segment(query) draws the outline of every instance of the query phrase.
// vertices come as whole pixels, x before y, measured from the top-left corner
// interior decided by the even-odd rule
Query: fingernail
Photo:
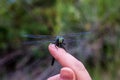
[[[68,71],[63,71],[65,72],[61,71],[60,79],[61,78],[60,80],[73,80],[73,75]]]
[[[50,47],[54,48],[56,46],[54,44],[50,43]]]

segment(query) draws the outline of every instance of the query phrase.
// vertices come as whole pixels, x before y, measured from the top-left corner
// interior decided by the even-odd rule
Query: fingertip
[[[60,78],[64,80],[75,80],[75,74],[73,70],[67,67],[65,67],[61,69],[60,74]]]
[[[63,54],[67,52],[63,49],[58,47],[54,44],[50,43],[48,47],[49,50],[51,54],[55,57],[57,57],[54,55],[58,55],[56,56],[60,57],[61,53]]]
[[[56,50],[55,44],[50,43],[48,47],[49,51],[51,52],[55,52]]]
[[[49,48],[55,48],[55,44],[50,43],[48,47]]]
[[[58,52],[57,47],[56,48],[55,44],[50,43],[48,47],[50,54],[54,57],[56,57]]]

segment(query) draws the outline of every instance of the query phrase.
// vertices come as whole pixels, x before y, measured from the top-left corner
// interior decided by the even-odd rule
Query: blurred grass
[[[27,34],[49,34],[53,35],[61,33],[81,32],[82,31],[93,31],[95,35],[99,38],[94,38],[96,39],[95,41],[100,38],[103,38],[104,40],[103,46],[100,53],[107,57],[107,59],[110,59],[104,64],[107,65],[107,69],[103,69],[103,66],[99,66],[102,64],[98,63],[94,68],[88,67],[88,69],[93,79],[94,80],[119,80],[120,76],[120,59],[119,61],[120,53],[120,4],[119,6],[120,1],[118,0],[90,0],[50,0],[46,1],[42,0],[0,0],[0,56],[6,55],[6,54],[18,49],[21,49],[21,45],[24,39],[23,39],[22,35]],[[100,33],[105,33],[99,37],[97,34],[102,34]],[[38,51],[34,55],[38,57]],[[105,58],[103,56],[103,62]],[[44,55],[39,55],[40,56],[46,56]]]

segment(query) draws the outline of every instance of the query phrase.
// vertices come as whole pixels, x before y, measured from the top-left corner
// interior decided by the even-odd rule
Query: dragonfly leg
[[[58,49],[58,48],[55,44],[56,49]]]
[[[57,44],[54,42],[51,43],[56,45],[55,46],[58,50]]]
[[[64,42],[63,45],[66,45]]]
[[[64,45],[61,45],[61,49],[62,47],[66,52],[66,49]]]

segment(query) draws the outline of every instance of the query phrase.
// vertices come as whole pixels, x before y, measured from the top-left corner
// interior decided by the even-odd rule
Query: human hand
[[[48,80],[91,80],[91,78],[89,74],[83,64],[78,60],[64,50],[65,49],[60,48],[56,48],[54,44],[50,44],[49,47],[48,47],[51,54],[63,67],[60,71],[60,74],[58,74],[47,79]]]

